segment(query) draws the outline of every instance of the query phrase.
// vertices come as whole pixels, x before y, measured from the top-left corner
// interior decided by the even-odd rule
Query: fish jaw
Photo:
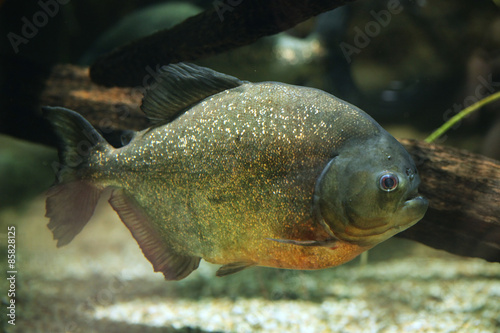
[[[416,197],[406,200],[402,208],[401,213],[405,218],[402,218],[400,223],[397,227],[399,228],[399,232],[404,230],[414,225],[423,218],[428,208],[429,203],[427,199],[422,196],[416,196]]]

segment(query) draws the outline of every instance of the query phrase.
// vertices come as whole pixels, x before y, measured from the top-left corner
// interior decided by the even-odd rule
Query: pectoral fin
[[[160,236],[146,215],[133,199],[127,195],[120,189],[114,189],[109,201],[114,210],[117,212],[123,222],[128,228],[136,240],[145,256],[152,264],[155,271],[159,271],[163,273],[166,280],[181,280],[187,276],[198,267],[201,258],[176,253]]]
[[[338,240],[336,239],[329,239],[320,241],[316,240],[306,240],[302,241],[298,240],[283,239],[279,239],[267,238],[269,240],[278,242],[283,243],[296,245],[303,246],[319,246],[324,247],[335,248],[337,245]]]
[[[255,266],[255,262],[245,261],[243,262],[235,262],[228,264],[224,265],[221,267],[219,269],[216,273],[216,276],[220,277],[236,273],[242,270],[252,266]]]

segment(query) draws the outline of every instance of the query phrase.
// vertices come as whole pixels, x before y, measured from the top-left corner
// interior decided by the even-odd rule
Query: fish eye
[[[384,174],[380,177],[379,184],[380,188],[384,191],[388,192],[392,191],[396,189],[399,183],[399,179],[396,175],[391,173],[386,173],[388,174]]]

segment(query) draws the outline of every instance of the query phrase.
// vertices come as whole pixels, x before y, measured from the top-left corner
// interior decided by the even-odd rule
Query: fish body
[[[226,275],[254,265],[294,269],[318,269],[339,265],[417,222],[425,213],[428,201],[417,195],[419,177],[411,157],[396,140],[363,111],[320,90],[273,82],[251,83],[193,65],[180,64],[163,67],[158,85],[145,93],[142,108],[154,123],[151,128],[136,133],[126,146],[116,149],[105,142],[81,116],[63,108],[49,108],[45,111],[65,144],[62,155],[65,164],[60,173],[60,182],[48,192],[47,216],[51,218],[49,225],[60,245],[66,244],[81,230],[92,214],[97,199],[105,188],[112,188],[110,202],[157,271],[162,271],[168,280],[182,279],[198,266],[200,258],[222,266],[217,275]],[[68,213],[76,194],[87,199],[77,215]],[[71,148],[87,140],[89,148],[81,155]],[[71,167],[66,161],[77,161]]]

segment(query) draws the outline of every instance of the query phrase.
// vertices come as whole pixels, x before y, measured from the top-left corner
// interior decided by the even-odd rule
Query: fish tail
[[[94,151],[111,149],[111,147],[86,119],[76,112],[60,107],[42,107],[43,114],[51,123],[60,140],[59,155],[60,159],[59,170],[55,185],[47,192],[46,209],[46,217],[51,218],[48,227],[52,232],[58,247],[68,244],[83,228],[92,216],[100,196],[104,189],[102,186],[98,186],[87,177],[89,173],[88,166],[89,159]]]

